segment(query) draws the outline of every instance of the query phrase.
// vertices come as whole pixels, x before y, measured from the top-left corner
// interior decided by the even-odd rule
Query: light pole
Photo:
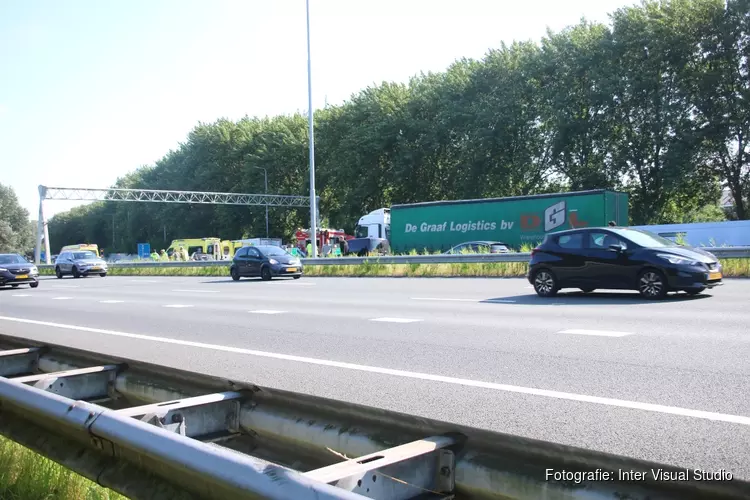
[[[265,210],[266,235],[266,239],[270,238],[269,237],[269,208],[266,203]],[[264,172],[264,193],[268,195],[268,182],[267,169],[265,168],[261,168]]]
[[[307,47],[308,62],[308,108],[309,142],[309,157],[310,179],[310,234],[312,245],[312,258],[317,258],[317,217],[315,187],[314,141],[312,92],[311,71],[310,29],[310,11],[309,0],[306,0]]]
[[[263,170],[264,172],[264,193],[268,195],[268,182],[267,169],[264,167],[257,167],[251,166],[250,169]],[[266,203],[265,208],[266,237],[268,240],[269,236],[269,209]]]

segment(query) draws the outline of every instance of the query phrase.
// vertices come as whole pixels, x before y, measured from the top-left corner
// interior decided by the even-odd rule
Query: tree
[[[556,35],[550,32],[542,44],[541,62],[543,70],[542,78],[548,125],[553,132],[552,145],[552,162],[556,171],[563,177],[571,190],[578,190],[620,187],[622,171],[612,160],[612,150],[616,139],[614,109],[609,82],[617,77],[617,66],[614,62],[611,43],[611,31],[605,25],[583,22]]]
[[[615,163],[624,173],[626,186],[631,190],[633,213],[631,217],[635,223],[654,223],[671,217],[667,210],[672,199],[687,190],[693,196],[683,197],[680,210],[691,210],[708,202],[701,193],[715,194],[715,189],[706,190],[700,188],[711,184],[712,179],[702,163],[701,144],[693,119],[688,90],[680,84],[684,68],[689,66],[697,56],[697,41],[694,30],[701,17],[706,1],[674,0],[660,3],[652,2],[644,3],[642,8],[626,8],[618,10],[613,16],[612,44],[613,56],[620,66],[619,78],[610,81],[617,135],[613,150]]]
[[[29,218],[29,214],[27,210],[20,206],[15,192],[11,187],[0,184],[0,253],[25,253],[33,249],[33,230]]]
[[[709,164],[714,171],[728,185],[734,200],[736,213],[739,219],[750,218],[750,208],[746,205],[750,190],[750,67],[750,0],[729,0],[725,8],[723,0],[705,1],[707,8],[701,27],[701,56],[690,69],[686,83],[691,86],[692,103],[695,108],[699,125],[709,157]]]

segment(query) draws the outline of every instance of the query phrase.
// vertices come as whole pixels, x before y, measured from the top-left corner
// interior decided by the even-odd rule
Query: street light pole
[[[317,258],[317,228],[315,184],[314,144],[312,91],[311,69],[310,30],[310,11],[309,0],[306,0],[307,47],[308,63],[308,108],[309,142],[309,157],[310,179],[310,234],[312,245],[312,258]]]
[[[266,239],[270,238],[269,237],[269,208],[267,204],[265,208],[266,222]],[[268,194],[268,184],[267,169],[263,167],[264,173],[264,186],[265,194]]]

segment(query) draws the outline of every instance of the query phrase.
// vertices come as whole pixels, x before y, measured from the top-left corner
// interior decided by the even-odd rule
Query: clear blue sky
[[[154,162],[176,146],[199,121],[290,113],[307,109],[305,1],[299,0],[130,0],[121,2],[85,0],[0,0],[0,182],[11,185],[34,219],[38,204],[37,184],[68,187],[107,187],[128,171]],[[420,71],[440,71],[461,56],[478,58],[502,41],[541,39],[547,27],[557,31],[583,18],[606,22],[608,13],[635,2],[624,0],[362,0],[311,0],[314,107],[340,103],[364,87],[384,81],[404,81]],[[73,202],[47,202],[47,216],[73,207]]]

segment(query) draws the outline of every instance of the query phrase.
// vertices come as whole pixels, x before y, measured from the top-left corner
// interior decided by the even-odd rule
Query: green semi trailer
[[[545,234],[571,228],[602,226],[613,220],[617,225],[628,226],[628,193],[602,189],[586,191],[488,199],[428,202],[394,206],[374,211],[360,218],[355,232],[358,239],[368,239],[369,243],[359,246],[354,239],[349,242],[350,248],[367,247],[371,250],[378,245],[378,241],[388,240],[392,253],[404,253],[412,251],[445,251],[458,244],[471,241],[495,241],[505,243],[512,248],[518,249],[524,244],[536,244],[544,238]]]

